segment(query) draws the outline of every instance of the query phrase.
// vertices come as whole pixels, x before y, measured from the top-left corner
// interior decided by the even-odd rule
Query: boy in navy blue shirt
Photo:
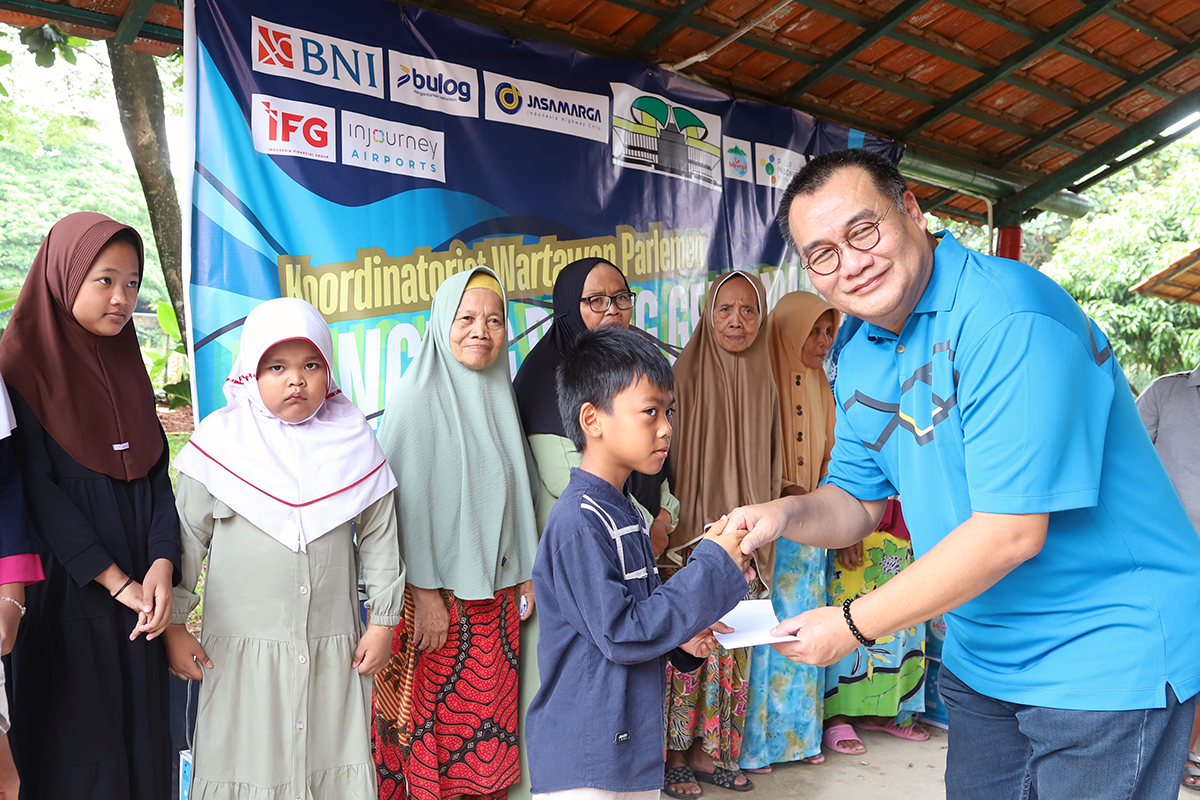
[[[550,513],[532,570],[539,615],[538,664],[542,683],[528,710],[526,735],[532,789],[535,795],[576,790],[586,797],[645,792],[656,798],[664,780],[666,661],[687,672],[698,668],[715,646],[712,627],[745,596],[747,563],[739,545],[745,531],[724,531],[724,520],[717,521],[685,566],[664,586],[658,577],[645,520],[622,489],[631,472],[659,473],[670,445],[673,375],[665,358],[648,338],[614,326],[584,333],[557,369],[559,407],[565,431],[582,454],[582,460]]]

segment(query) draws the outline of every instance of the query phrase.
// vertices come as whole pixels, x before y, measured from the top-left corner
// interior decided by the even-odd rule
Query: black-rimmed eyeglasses
[[[603,313],[608,311],[611,305],[615,303],[618,310],[629,310],[633,308],[635,296],[631,293],[620,293],[612,296],[599,294],[581,298],[580,302],[588,304],[593,313]]]
[[[858,224],[851,228],[847,238],[841,243],[861,252],[869,251],[879,244],[881,236],[879,227],[893,206],[889,204],[888,208],[878,221]],[[830,275],[840,268],[841,252],[841,245],[829,245],[814,250],[809,256],[805,265],[807,269],[819,275]]]

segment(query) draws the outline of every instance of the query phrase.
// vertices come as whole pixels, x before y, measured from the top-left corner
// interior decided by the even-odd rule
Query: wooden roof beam
[[[921,116],[902,131],[902,137],[908,138],[919,130],[936,122],[948,114],[953,113],[968,100],[991,85],[1003,79],[1026,63],[1059,44],[1070,33],[1104,13],[1107,8],[1115,4],[1116,0],[1092,0],[1081,9],[1050,31],[1035,38],[1031,44],[1008,58],[995,68],[956,92],[942,105]]]
[[[123,18],[86,9],[75,8],[64,3],[48,2],[44,0],[0,0],[0,10],[7,10],[40,17],[52,20],[77,24],[108,31],[118,31]],[[155,24],[143,23],[135,32],[137,36],[144,39],[176,45],[183,45],[183,30]]]
[[[643,60],[646,56],[707,2],[707,0],[683,0],[658,20],[651,29],[644,34],[626,53],[626,57],[637,60]]]
[[[1023,213],[1050,195],[1075,183],[1108,164],[1122,154],[1144,142],[1156,138],[1163,131],[1200,108],[1200,89],[1195,89],[1174,102],[1118,133],[1101,145],[1078,157],[1049,175],[1000,202],[995,208],[997,225],[1016,224]]]

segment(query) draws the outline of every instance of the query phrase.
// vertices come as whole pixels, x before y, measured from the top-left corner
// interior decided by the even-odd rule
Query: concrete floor
[[[860,756],[842,755],[825,749],[826,762],[818,766],[795,763],[776,765],[770,775],[751,775],[757,789],[747,799],[772,800],[911,800],[942,800],[945,796],[944,773],[946,757],[947,733],[931,727],[932,738],[926,742],[912,742],[876,732],[858,731],[868,751]],[[703,790],[708,800],[734,800],[737,794],[706,785]],[[1200,793],[1180,788],[1179,800],[1200,800]]]
[[[925,742],[912,742],[877,732],[859,731],[868,752],[854,756],[835,753],[825,747],[826,762],[817,766],[798,763],[776,765],[770,775],[751,775],[756,787],[753,797],[774,800],[848,800],[897,800],[902,797],[917,800],[945,798],[944,778],[947,738],[945,731],[931,727],[932,738]],[[712,800],[734,800],[734,793],[704,785],[705,795]]]

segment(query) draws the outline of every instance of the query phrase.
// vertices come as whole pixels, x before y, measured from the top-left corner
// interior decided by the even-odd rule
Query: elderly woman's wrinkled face
[[[493,363],[506,346],[506,331],[503,305],[500,296],[490,289],[474,288],[464,292],[451,327],[450,336],[450,345],[453,356],[461,364],[475,370],[483,369]]]
[[[627,287],[622,274],[612,265],[600,262],[590,271],[584,283],[580,305],[582,319],[589,330],[615,325],[627,329],[631,322],[634,296]],[[606,302],[609,308],[599,311],[592,310],[593,305],[603,308]]]
[[[834,340],[834,314],[832,310],[827,310],[818,317],[801,350],[800,359],[805,366],[811,369],[821,369]]]
[[[728,279],[721,285],[713,302],[713,317],[717,343],[725,350],[732,353],[744,351],[752,345],[758,334],[761,318],[757,294],[753,286],[747,279],[736,276]]]

